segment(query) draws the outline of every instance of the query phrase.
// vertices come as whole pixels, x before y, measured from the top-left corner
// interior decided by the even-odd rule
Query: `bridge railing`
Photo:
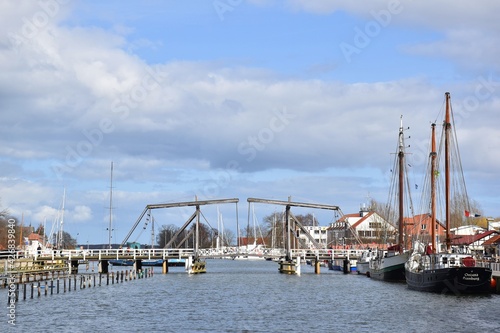
[[[353,258],[359,258],[365,250],[353,249],[291,249],[292,257],[298,257],[296,256],[305,257],[319,257],[323,258],[328,257],[333,259],[336,258],[344,258],[348,257]]]
[[[77,259],[92,259],[97,260],[108,259],[149,259],[186,258],[195,254],[194,249],[190,248],[180,249],[162,249],[87,249],[61,250],[46,252],[42,252],[39,256],[37,253],[31,257],[36,260],[41,257],[45,259],[48,257],[54,260],[65,256],[68,260]],[[230,247],[219,248],[199,249],[197,255],[202,258],[219,257],[253,256],[260,257],[272,257],[277,258],[286,256],[286,250],[282,248],[262,248]],[[291,249],[292,257],[312,257],[331,258],[360,257],[364,250],[350,249]]]
[[[225,247],[217,249],[216,248],[202,249],[198,250],[198,256],[203,257],[235,257],[242,256],[265,257],[278,257],[283,256],[287,253],[284,249],[280,248],[254,248],[250,247],[248,248],[244,247]]]
[[[56,258],[65,257],[69,259],[76,258],[84,260],[88,258],[101,260],[102,259],[121,259],[125,258],[130,259],[134,259],[138,258],[142,259],[146,258],[149,259],[162,257],[160,258],[165,259],[174,257],[183,258],[194,255],[194,249],[189,248],[185,249],[165,249],[160,249],[80,249],[70,250],[52,251],[49,253],[41,253],[41,255],[35,254],[34,258],[42,257],[44,258],[49,257],[53,260]]]

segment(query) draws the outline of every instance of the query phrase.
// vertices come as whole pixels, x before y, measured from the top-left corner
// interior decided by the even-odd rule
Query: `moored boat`
[[[345,259],[338,258],[336,259],[330,259],[328,262],[328,266],[329,270],[338,271],[340,271],[346,273],[352,273],[357,271],[357,262],[359,262],[355,259],[351,259],[343,258]]]
[[[395,191],[395,196],[390,190],[390,200],[387,205],[388,210],[385,215],[397,223],[398,231],[397,244],[391,246],[385,251],[377,251],[375,255],[369,262],[369,273],[370,277],[378,280],[389,281],[405,281],[405,270],[404,266],[409,257],[409,252],[405,250],[405,241],[404,237],[406,233],[404,217],[406,206],[411,200],[408,183],[406,178],[407,174],[405,159],[405,155],[404,128],[401,120],[398,137],[398,147],[395,155],[394,170],[392,180],[391,189]]]
[[[111,259],[113,260],[109,260],[109,264],[111,264],[114,266],[133,266],[134,262],[133,260],[123,259]]]
[[[154,266],[152,267],[158,266],[162,266],[163,264],[163,259],[159,259],[155,260],[156,259],[153,259],[149,260],[142,260],[142,266]]]
[[[397,246],[395,247],[391,247],[385,251],[377,251],[375,257],[369,261],[369,267],[368,269],[370,278],[386,281],[401,282],[405,281],[405,264],[409,257],[409,251],[401,252]]]
[[[450,228],[451,224],[451,186],[457,182],[451,182],[451,170],[461,170],[461,164],[458,156],[452,160],[451,151],[459,151],[451,146],[452,139],[451,135],[452,121],[450,98],[448,91],[445,95],[446,103],[445,119],[443,125],[444,152],[443,156],[444,160],[444,217],[446,224],[445,246],[438,246],[435,232],[437,224],[437,184],[439,180],[438,155],[435,137],[435,123],[432,124],[431,146],[429,171],[430,203],[431,210],[430,214],[431,222],[431,243],[426,245],[420,241],[414,242],[413,252],[405,266],[406,281],[409,288],[415,290],[433,292],[460,294],[483,294],[492,292],[492,269],[485,267],[480,267],[476,264],[476,260],[469,251],[451,246]],[[463,173],[458,177],[463,180]],[[452,162],[458,163],[452,166]]]
[[[406,279],[408,287],[413,290],[432,292],[462,294],[482,294],[492,292],[491,283],[492,270],[489,268],[476,266],[476,261],[471,254],[463,253],[431,253],[429,245],[427,254],[423,251],[415,250],[406,265]]]
[[[368,250],[363,252],[361,256],[357,261],[356,264],[356,268],[357,274],[365,275],[369,277],[370,276],[369,265],[370,260],[374,259],[375,252],[370,249]]]

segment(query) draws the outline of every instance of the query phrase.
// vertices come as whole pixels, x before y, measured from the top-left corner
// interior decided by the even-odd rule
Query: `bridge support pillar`
[[[162,264],[162,274],[167,274],[168,272],[168,259],[165,259]]]
[[[135,271],[138,272],[141,270],[142,270],[142,260],[135,260],[134,265]]]
[[[195,274],[206,273],[206,265],[205,261],[202,261],[197,258],[195,258],[189,257],[186,262],[186,270],[187,270],[189,274]]]
[[[300,262],[301,258],[297,256],[296,260],[281,260],[279,263],[279,272],[285,274],[293,274],[300,275],[301,272],[300,267]]]
[[[79,263],[78,265],[78,260],[71,260],[71,274],[78,274],[78,269]]]
[[[98,266],[99,267],[98,269],[99,273],[103,274],[107,274],[109,270],[108,269],[108,260],[100,260]]]
[[[344,259],[343,262],[343,273],[346,274],[350,273],[350,263],[349,259]]]
[[[320,274],[320,262],[319,258],[316,258],[315,261],[315,274]]]

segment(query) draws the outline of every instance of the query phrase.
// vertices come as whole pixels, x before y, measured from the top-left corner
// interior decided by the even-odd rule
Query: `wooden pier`
[[[8,289],[8,304],[14,303],[20,300],[39,298],[43,295],[45,296],[62,293],[65,293],[104,285],[117,284],[138,279],[149,278],[153,276],[153,268],[145,268],[147,269],[137,271],[133,269],[123,271],[111,272],[104,274],[99,273],[83,274],[70,274],[66,271],[44,271],[36,270],[20,272],[16,273],[12,272],[8,275],[2,277],[2,286]]]

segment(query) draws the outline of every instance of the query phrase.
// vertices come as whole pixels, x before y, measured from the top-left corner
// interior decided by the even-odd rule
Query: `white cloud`
[[[410,127],[412,154],[420,159],[415,168],[424,163],[430,121],[436,120],[445,90],[451,89],[455,111],[467,110],[460,128],[464,155],[475,156],[464,162],[489,184],[493,184],[500,162],[491,152],[499,136],[474,134],[473,129],[481,128],[481,133],[497,133],[499,94],[499,84],[484,69],[497,70],[497,27],[490,30],[493,2],[485,6],[454,4],[447,16],[429,4],[412,3],[393,20],[394,27],[417,26],[435,30],[444,37],[441,41],[405,45],[403,50],[417,56],[442,57],[479,73],[473,82],[448,82],[444,88],[431,84],[425,76],[382,82],[345,82],[281,77],[269,70],[249,67],[231,67],[220,63],[182,60],[151,64],[126,51],[130,46],[121,29],[119,33],[102,29],[57,25],[64,14],[51,21],[25,44],[14,46],[5,36],[0,41],[0,70],[7,74],[0,78],[3,138],[0,145],[2,176],[0,180],[2,204],[18,216],[22,214],[36,224],[59,213],[63,187],[74,188],[67,195],[67,222],[84,223],[104,229],[108,218],[109,162],[115,160],[115,201],[113,213],[123,234],[147,203],[190,200],[195,196],[267,196],[272,194],[284,199],[298,188],[308,198],[322,202],[323,197],[344,199],[344,192],[358,205],[368,191],[381,191],[378,176],[385,173],[395,146],[400,115],[404,114],[404,123]],[[371,2],[370,8],[358,1],[289,1],[295,9],[325,13],[342,10],[370,19],[370,10],[388,7],[386,2]],[[40,9],[35,2],[23,2],[18,8],[4,1],[0,6],[0,25],[6,31],[21,31],[24,17],[31,17]],[[262,181],[253,181],[254,172],[269,178],[277,170],[284,176]],[[54,164],[66,168],[59,180],[54,173]],[[492,84],[480,88],[481,96],[477,95],[481,77]],[[468,102],[477,102],[472,111],[468,109]],[[468,14],[467,27],[459,25]],[[337,177],[343,170],[350,170],[345,177]],[[112,127],[101,126],[108,120]],[[237,171],[228,166],[235,162]]]
[[[86,221],[90,220],[92,217],[92,212],[91,208],[83,205],[77,205],[79,206],[75,206],[74,210],[70,212],[73,221],[77,222]]]

